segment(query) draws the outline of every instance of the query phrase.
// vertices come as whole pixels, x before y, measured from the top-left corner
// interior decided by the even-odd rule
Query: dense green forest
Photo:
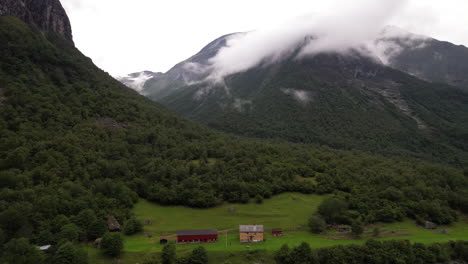
[[[165,79],[174,75],[170,70],[160,82],[149,83],[144,92],[151,98],[186,117],[216,129],[244,136],[268,139],[281,139],[297,143],[313,143],[344,150],[357,150],[389,156],[414,157],[433,162],[441,162],[460,167],[468,166],[468,92],[462,89],[439,83],[429,83],[402,72],[387,67],[371,58],[356,53],[350,55],[325,53],[299,59],[294,55],[276,63],[256,66],[246,71],[226,76],[221,84],[204,81],[193,82],[188,85],[176,80],[163,93],[159,90],[169,82]],[[197,56],[209,56],[201,51]]]
[[[301,264],[305,263],[312,264],[366,263],[371,264],[393,263],[398,264],[425,264],[446,263],[452,261],[468,261],[468,244],[464,242],[453,242],[442,244],[435,244],[427,246],[419,243],[412,244],[408,241],[387,241],[381,242],[374,240],[369,240],[364,245],[340,246],[312,250],[307,243],[302,243],[299,247],[289,248],[286,244],[276,253],[275,258],[276,264]]]
[[[59,263],[63,253],[81,257],[82,252],[66,241],[91,241],[105,233],[105,217],[112,214],[122,223],[131,217],[130,210],[139,197],[163,204],[173,204],[197,207],[211,207],[224,202],[247,202],[256,195],[266,198],[279,193],[289,191],[324,194],[335,193],[336,198],[345,201],[348,206],[344,223],[357,216],[367,222],[398,220],[405,216],[449,224],[456,219],[458,211],[468,212],[468,171],[414,160],[390,159],[357,152],[346,152],[311,146],[249,140],[222,134],[181,119],[127,88],[99,69],[76,49],[56,35],[42,33],[11,17],[0,17],[0,24],[0,220],[0,245],[4,263],[30,263],[30,259],[43,259],[45,263]],[[44,256],[31,245],[58,244],[56,251]]]

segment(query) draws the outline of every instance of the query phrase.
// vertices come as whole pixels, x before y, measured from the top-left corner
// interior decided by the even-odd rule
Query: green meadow
[[[367,227],[366,232],[361,239],[353,239],[345,235],[336,234],[316,235],[307,232],[307,221],[309,216],[316,211],[324,196],[299,194],[295,193],[285,193],[266,200],[261,204],[252,203],[246,204],[226,204],[212,209],[197,209],[178,206],[162,206],[142,200],[135,206],[134,211],[137,218],[143,222],[151,220],[151,225],[144,225],[144,233],[125,237],[124,253],[122,257],[124,263],[138,263],[153,254],[159,254],[163,247],[159,243],[159,238],[175,239],[175,231],[185,229],[205,229],[214,228],[222,232],[227,230],[228,235],[220,234],[218,243],[203,244],[210,254],[210,263],[222,263],[227,259],[233,263],[244,263],[240,259],[253,258],[257,253],[256,259],[264,257],[264,263],[270,263],[272,253],[286,243],[292,246],[296,246],[305,241],[315,248],[338,245],[361,244],[371,237],[374,226]],[[423,243],[446,242],[452,240],[468,240],[468,219],[464,217],[452,226],[440,227],[436,230],[428,230],[416,225],[411,219],[398,223],[379,225],[381,232],[380,239],[386,240],[393,239],[402,239]],[[285,231],[282,237],[273,237],[269,232],[265,234],[266,242],[261,243],[241,244],[238,240],[238,235],[237,231],[240,224],[259,224],[264,225],[266,230],[273,228],[281,228]],[[89,248],[88,251],[94,263],[113,263],[104,257],[97,250]],[[178,254],[186,254],[199,245],[177,245]],[[448,234],[439,231],[446,229]]]

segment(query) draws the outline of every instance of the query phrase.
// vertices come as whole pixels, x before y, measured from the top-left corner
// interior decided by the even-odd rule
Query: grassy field
[[[272,253],[286,243],[293,247],[304,241],[307,242],[314,248],[324,247],[337,245],[360,244],[365,242],[367,238],[353,239],[343,235],[315,235],[307,232],[306,223],[309,216],[316,211],[318,206],[324,198],[323,196],[292,193],[286,193],[265,201],[261,204],[227,204],[213,209],[196,209],[177,206],[165,207],[142,200],[135,206],[134,213],[140,221],[152,220],[152,225],[144,225],[144,232],[152,236],[141,234],[125,237],[123,263],[137,263],[153,254],[159,254],[163,248],[159,243],[160,237],[174,239],[176,230],[189,229],[202,229],[215,228],[221,231],[228,231],[228,235],[220,235],[217,243],[202,245],[209,251],[211,263],[223,263],[227,258],[232,263],[243,263],[239,259],[260,258],[265,258],[263,263],[269,263]],[[409,220],[399,223],[380,225],[383,240],[396,239],[405,239],[415,242],[427,243],[442,242],[453,240],[468,240],[468,220],[464,217],[461,221],[451,226],[439,227],[438,231],[428,230],[418,226]],[[273,237],[270,233],[266,233],[266,242],[247,244],[241,244],[238,240],[238,224],[262,224],[266,229],[281,228],[285,231],[283,237]],[[94,263],[112,263],[112,261],[101,256],[97,250],[89,249],[89,254]],[[184,254],[189,252],[198,245],[177,245],[179,254]],[[364,236],[370,236],[373,227],[369,225]],[[445,228],[449,234],[437,232]]]

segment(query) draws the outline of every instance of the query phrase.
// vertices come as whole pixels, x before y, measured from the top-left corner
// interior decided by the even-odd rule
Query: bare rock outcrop
[[[0,0],[0,16],[14,16],[22,20],[27,23],[36,27],[40,30],[46,32],[54,32],[61,35],[72,43],[73,43],[71,24],[65,11],[59,0]]]

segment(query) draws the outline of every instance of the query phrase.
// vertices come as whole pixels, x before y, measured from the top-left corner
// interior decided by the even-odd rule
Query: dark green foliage
[[[163,247],[161,258],[161,263],[164,264],[175,264],[177,259],[176,252],[176,248],[174,244],[172,243],[170,243]]]
[[[364,226],[362,222],[363,221],[358,220],[354,220],[351,226],[351,231],[354,237],[358,238],[363,234],[364,230]]]
[[[435,244],[428,246],[421,244],[411,244],[409,241],[395,240],[381,242],[374,240],[369,240],[363,245],[338,246],[318,249],[312,251],[308,244],[304,243],[297,247],[290,250],[286,245],[276,252],[275,258],[276,264],[301,264],[306,263],[327,264],[350,263],[375,263],[416,264],[445,263],[449,261],[468,261],[468,243],[460,241],[443,244]]]
[[[348,206],[346,202],[340,199],[334,198],[326,198],[321,204],[318,208],[318,211],[323,218],[325,219],[327,223],[343,223],[343,222],[345,218],[344,217],[348,208]]]
[[[107,231],[106,226],[103,220],[99,219],[96,219],[92,222],[91,223],[89,227],[88,226],[87,235],[88,239],[92,241],[96,239],[97,238],[102,237],[105,232]]]
[[[326,223],[322,217],[313,215],[309,218],[308,223],[309,230],[313,233],[318,234],[324,231],[327,227]]]
[[[5,245],[0,259],[0,263],[11,264],[39,264],[44,263],[44,257],[42,253],[35,246],[31,245],[27,239],[22,238],[18,239],[13,239],[6,244]]]
[[[129,218],[124,224],[123,230],[126,235],[130,235],[135,234],[142,231],[143,229],[143,225],[140,221],[133,217],[131,218]]]
[[[263,202],[263,197],[259,195],[258,194],[255,198],[255,202],[258,204],[262,204]]]
[[[188,264],[208,264],[208,257],[207,252],[205,248],[201,246],[199,246],[193,250],[189,257]]]
[[[106,230],[106,228],[103,220],[99,219],[96,215],[94,211],[90,209],[86,209],[84,210],[83,210],[74,218],[74,222],[81,228],[86,239],[91,240],[91,241],[97,238],[102,236]]]
[[[104,253],[109,256],[116,257],[120,255],[123,248],[123,240],[120,234],[118,233],[105,233],[102,239],[101,246],[101,247]]]
[[[67,242],[59,246],[53,257],[52,264],[87,264],[88,262],[88,258],[87,253],[83,250],[75,246],[70,242]]]
[[[315,263],[314,258],[313,254],[312,256],[312,251],[308,243],[302,242],[299,246],[292,249],[291,253],[291,257],[292,263],[297,264],[311,264]]]
[[[375,227],[372,232],[372,234],[374,238],[378,238],[379,237],[381,232],[380,229],[381,228]]]
[[[59,236],[59,239],[61,239],[72,242],[77,241],[81,232],[80,228],[74,224],[68,224],[66,225],[65,225],[61,228]]]
[[[6,235],[2,229],[0,229],[0,247],[1,249],[3,245],[6,241]]]
[[[291,251],[288,245],[286,244],[284,244],[275,254],[274,259],[276,263],[281,264],[292,264]]]
[[[201,82],[188,86],[175,84],[177,89],[168,89],[168,93],[161,98],[159,92],[161,87],[156,84],[153,88],[157,95],[151,95],[151,90],[144,91],[152,98],[190,119],[206,124],[217,129],[249,137],[285,140],[298,143],[313,143],[346,150],[357,150],[381,154],[387,156],[415,157],[431,161],[448,163],[458,167],[468,166],[468,92],[448,85],[429,83],[377,63],[368,57],[354,53],[350,56],[330,53],[320,54],[298,60],[294,55],[272,65],[260,65],[243,72],[227,76],[221,86]],[[208,86],[210,93],[199,93],[207,90]],[[297,99],[301,96],[307,100]]]

